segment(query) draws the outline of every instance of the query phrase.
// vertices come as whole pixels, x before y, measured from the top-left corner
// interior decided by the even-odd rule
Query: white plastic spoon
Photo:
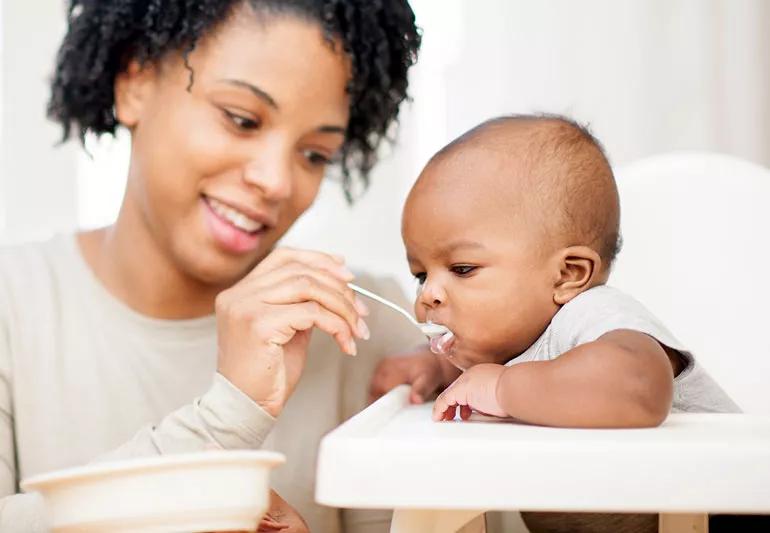
[[[442,325],[438,324],[418,322],[409,312],[396,304],[380,296],[354,284],[348,282],[348,285],[351,289],[360,294],[383,304],[402,314],[425,335],[429,338],[437,337],[449,332],[449,329]]]

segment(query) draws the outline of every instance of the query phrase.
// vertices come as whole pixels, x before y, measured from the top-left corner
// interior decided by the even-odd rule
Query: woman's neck
[[[111,294],[137,312],[149,317],[167,319],[187,319],[213,314],[215,296],[225,287],[216,287],[202,283],[183,272],[162,249],[161,245],[155,240],[138,212],[124,206],[117,221],[113,226],[79,234],[78,241],[81,253],[97,278]]]

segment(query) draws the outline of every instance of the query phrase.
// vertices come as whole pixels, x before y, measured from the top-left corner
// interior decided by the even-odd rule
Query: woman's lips
[[[211,235],[220,248],[227,252],[235,254],[244,254],[255,250],[258,248],[266,229],[266,226],[261,226],[258,230],[251,232],[246,231],[238,227],[231,221],[221,214],[216,212],[212,206],[206,198],[202,196],[201,201],[205,221]]]

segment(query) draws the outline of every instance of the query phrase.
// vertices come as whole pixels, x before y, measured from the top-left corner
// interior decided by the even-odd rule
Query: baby
[[[671,409],[685,411],[735,411],[739,409],[694,360],[692,354],[634,298],[606,285],[619,245],[619,201],[613,173],[600,144],[585,128],[561,116],[512,116],[489,120],[461,136],[433,156],[410,192],[404,209],[402,231],[410,269],[420,285],[415,304],[417,319],[445,325],[453,332],[432,343],[432,349],[445,359],[422,364],[407,378],[412,384],[444,381],[447,386],[434,403],[434,420],[453,420],[458,412],[466,420],[472,411],[537,424],[567,427],[646,427],[660,425]],[[463,371],[447,369],[446,361]]]

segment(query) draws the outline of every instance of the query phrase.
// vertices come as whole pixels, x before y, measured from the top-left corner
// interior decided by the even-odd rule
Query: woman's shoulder
[[[34,306],[36,299],[50,300],[51,295],[57,292],[57,288],[69,277],[66,272],[72,270],[72,256],[75,244],[73,235],[60,235],[44,241],[6,244],[0,246],[0,291],[3,307],[14,306]]]
[[[75,236],[71,235],[58,235],[49,239],[40,241],[8,243],[0,245],[0,276],[6,281],[16,280],[25,281],[50,274],[52,270],[70,259],[70,247],[74,245]]]

